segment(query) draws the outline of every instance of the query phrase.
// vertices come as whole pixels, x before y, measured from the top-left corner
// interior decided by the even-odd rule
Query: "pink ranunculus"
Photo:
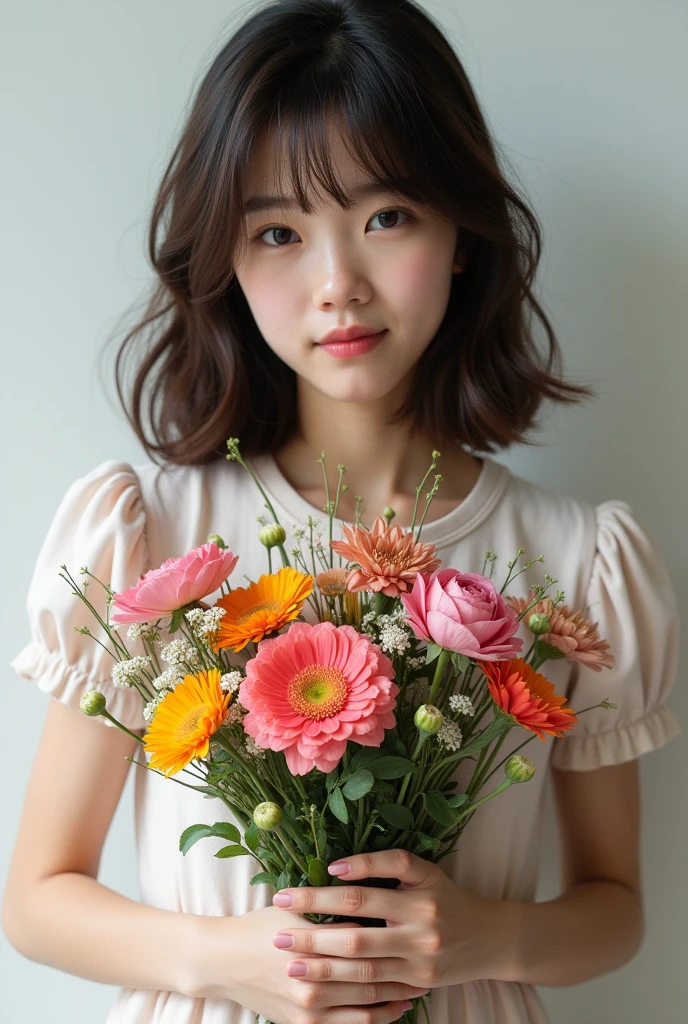
[[[315,767],[326,773],[335,768],[344,754],[349,739],[363,746],[381,746],[385,731],[396,725],[394,710],[400,687],[393,681],[394,671],[392,662],[369,638],[348,625],[336,626],[330,621],[314,624],[296,622],[282,635],[261,641],[257,655],[246,663],[246,677],[240,686],[239,701],[249,712],[243,719],[243,728],[261,747],[283,752],[292,775],[305,775]]]
[[[221,549],[215,542],[208,542],[180,557],[167,559],[159,568],[151,570],[141,577],[136,585],[114,596],[114,606],[117,610],[111,617],[111,621],[117,623],[144,622],[172,614],[176,610],[213,593],[231,574],[238,559],[229,549]]]
[[[520,625],[516,612],[509,608],[490,580],[476,573],[463,573],[447,567],[430,575],[418,573],[411,594],[401,594],[401,600],[406,610],[409,623],[418,638],[477,660],[494,661],[511,659],[522,651],[523,640],[514,636]]]

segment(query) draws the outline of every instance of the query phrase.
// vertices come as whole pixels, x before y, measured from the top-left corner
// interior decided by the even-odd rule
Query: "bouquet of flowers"
[[[515,568],[525,549],[520,548],[499,592],[491,581],[496,555],[488,549],[480,574],[442,566],[431,545],[420,541],[423,522],[442,477],[436,473],[419,524],[415,525],[421,492],[440,455],[437,451],[418,489],[411,528],[392,527],[393,509],[385,509],[369,530],[361,523],[358,497],[355,526],[343,526],[343,540],[331,539],[347,466],[340,465],[335,497],[330,500],[324,452],[321,456],[327,499],[329,545],[315,533],[316,519],[294,531],[296,545],[287,554],[286,533],[259,482],[241,456],[238,439],[231,438],[227,458],[238,461],[253,477],[273,521],[261,524],[260,539],[267,551],[268,573],[244,588],[228,584],[239,558],[214,534],[201,546],[144,574],[132,589],[117,593],[82,567],[87,579],[80,587],[63,564],[63,578],[97,618],[113,658],[112,685],[137,688],[148,727],[142,739],[108,714],[106,694],[91,690],[81,700],[82,712],[102,716],[140,741],[150,762],[131,761],[221,802],[230,814],[210,825],[189,823],[178,843],[183,856],[205,836],[227,840],[215,857],[253,856],[259,869],[250,882],[279,888],[345,884],[328,873],[327,863],[347,855],[400,847],[436,863],[452,851],[478,807],[534,774],[534,763],[517,751],[537,737],[560,736],[575,726],[578,717],[539,669],[549,660],[570,658],[597,670],[614,664],[608,645],[584,614],[561,605],[565,593],[544,596],[556,580],[545,574],[545,586],[533,585],[528,599],[505,596],[507,586],[543,556]],[[90,577],[107,591],[105,616],[100,616],[86,594]],[[385,926],[382,920],[305,913],[315,923],[346,921]],[[497,762],[500,749],[514,727],[527,737],[510,755]],[[455,771],[464,761],[471,764],[472,777],[459,793]],[[144,652],[133,656],[118,632],[123,624]],[[516,632],[524,619],[533,639],[526,654]],[[396,887],[396,879],[363,879],[360,884]],[[478,795],[501,768],[502,779],[483,795]],[[308,601],[317,621],[305,622],[302,611]],[[420,999],[403,1019],[415,1024],[420,1003]],[[272,554],[276,549],[283,565],[273,572]],[[219,591],[221,595],[211,607],[202,600]],[[194,783],[172,778],[183,771]],[[605,699],[594,707],[616,707]]]

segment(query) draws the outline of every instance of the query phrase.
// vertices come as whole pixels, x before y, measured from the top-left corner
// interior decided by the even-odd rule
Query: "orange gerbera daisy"
[[[536,733],[545,742],[544,733],[558,737],[577,723],[578,718],[570,707],[562,707],[567,698],[554,694],[554,685],[521,658],[491,662],[480,662],[480,667],[488,680],[488,688],[493,699],[501,710],[514,718],[517,724]]]
[[[616,659],[610,652],[610,644],[599,637],[598,622],[592,622],[579,610],[573,611],[566,605],[554,606],[551,598],[544,598],[536,603],[527,616],[537,613],[548,615],[550,623],[550,632],[540,635],[539,639],[544,643],[557,648],[571,661],[577,661],[598,673],[603,668],[612,668]],[[533,599],[535,591],[531,591],[530,598],[505,597],[505,602],[520,616]]]
[[[161,770],[167,777],[185,768],[192,760],[205,757],[209,749],[210,737],[220,728],[233,693],[223,693],[220,684],[220,671],[216,668],[185,676],[158,706],[144,739],[144,751],[153,754],[149,764],[152,768]]]
[[[226,611],[221,619],[214,645],[215,651],[231,646],[238,653],[251,641],[258,642],[266,635],[277,631],[297,617],[305,600],[311,593],[313,586],[313,577],[302,573],[291,567],[284,567],[274,574],[262,575],[257,582],[251,583],[247,588],[236,588],[215,603]]]
[[[411,590],[418,572],[431,574],[440,567],[441,561],[435,557],[435,548],[433,544],[416,541],[412,532],[404,532],[400,526],[390,527],[384,516],[377,516],[370,531],[360,526],[341,526],[345,541],[331,541],[332,551],[361,566],[350,573],[348,580],[348,590],[352,592],[362,591],[381,592],[387,596],[394,597]]]

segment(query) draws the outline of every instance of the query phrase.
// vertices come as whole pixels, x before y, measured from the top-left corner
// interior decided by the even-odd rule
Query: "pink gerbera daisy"
[[[396,725],[394,713],[399,686],[393,681],[394,669],[390,660],[377,645],[348,625],[337,626],[328,621],[315,624],[295,623],[285,634],[261,642],[256,656],[246,664],[246,677],[241,685],[239,700],[248,711],[242,726],[260,747],[283,752],[292,775],[305,775],[315,767],[327,774],[338,764],[344,753],[349,739],[364,746],[381,746],[385,731]]]

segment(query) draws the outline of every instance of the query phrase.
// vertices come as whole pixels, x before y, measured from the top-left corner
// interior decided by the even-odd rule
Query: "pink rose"
[[[491,661],[511,659],[522,651],[523,640],[514,636],[520,625],[516,612],[509,608],[490,580],[476,573],[465,574],[453,569],[442,569],[430,575],[418,573],[411,593],[400,595],[409,623],[417,637],[473,659]]]
[[[232,572],[238,559],[229,549],[221,549],[215,542],[208,542],[179,558],[170,558],[158,568],[151,570],[141,577],[135,586],[114,596],[114,605],[117,610],[111,617],[111,621],[117,623],[144,622],[172,614],[176,610],[216,591]]]

